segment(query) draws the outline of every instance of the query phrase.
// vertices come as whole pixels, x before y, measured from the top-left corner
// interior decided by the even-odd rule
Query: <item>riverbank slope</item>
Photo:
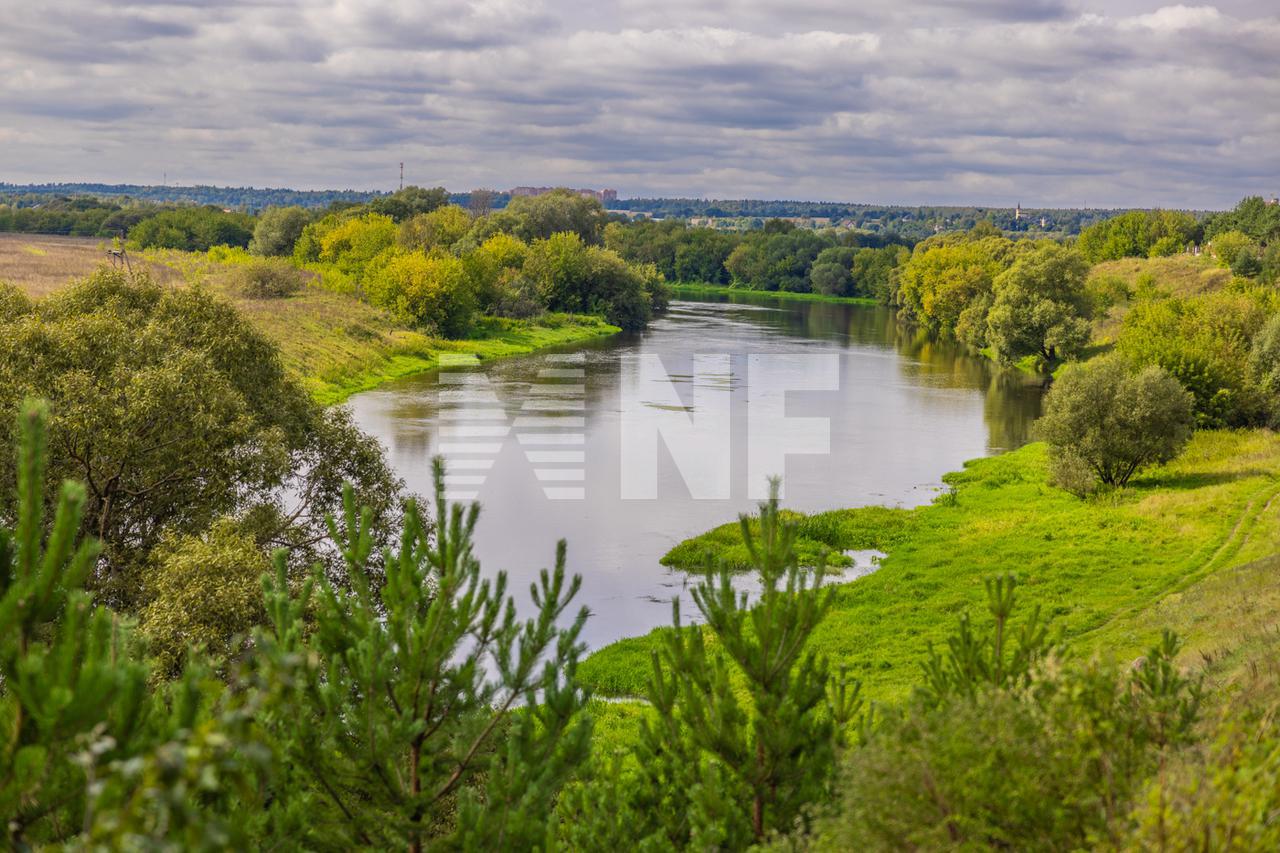
[[[135,255],[131,263],[165,285],[203,285],[233,303],[256,328],[278,345],[285,365],[320,404],[333,404],[394,379],[437,368],[442,353],[470,354],[484,360],[528,354],[546,348],[566,346],[619,333],[620,329],[597,317],[548,313],[529,321],[482,317],[467,340],[440,339],[401,323],[391,315],[354,298],[318,287],[307,287],[287,298],[253,300],[239,291],[235,280],[236,266],[211,259],[207,254],[164,250]],[[73,280],[89,275],[105,262],[106,241],[87,238],[0,234],[0,280],[12,282],[36,299],[49,294]]]
[[[1183,456],[1136,479],[1128,489],[1083,501],[1046,483],[1046,447],[1037,443],[1001,456],[975,460],[943,478],[951,488],[929,505],[910,510],[875,507],[837,510],[801,518],[799,532],[808,548],[878,548],[887,554],[874,574],[839,586],[833,611],[815,634],[814,646],[863,681],[868,699],[899,701],[918,680],[918,668],[930,645],[944,641],[962,610],[981,611],[986,577],[1017,573],[1024,605],[1037,606],[1074,644],[1123,659],[1137,657],[1169,621],[1159,615],[1178,595],[1219,572],[1276,553],[1280,545],[1280,436],[1266,430],[1198,432]],[[581,674],[600,695],[642,695],[658,632],[623,640],[597,651],[582,665]],[[680,543],[668,556],[671,563],[694,571],[712,557],[730,556],[726,527]],[[1221,645],[1228,625],[1185,618],[1186,656]]]

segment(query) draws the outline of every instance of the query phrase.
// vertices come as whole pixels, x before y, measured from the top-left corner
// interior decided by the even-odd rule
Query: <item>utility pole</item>
[[[404,163],[400,162],[399,166],[400,168],[400,172],[399,189],[403,191],[404,185]]]

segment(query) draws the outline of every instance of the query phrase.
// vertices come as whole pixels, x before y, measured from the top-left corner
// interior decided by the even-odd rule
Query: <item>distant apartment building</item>
[[[618,197],[617,191],[613,189],[574,189],[573,192],[585,197],[593,198],[605,204],[617,201]],[[511,189],[509,193],[512,197],[521,196],[531,197],[545,194],[560,188],[554,187],[538,187],[522,186]]]

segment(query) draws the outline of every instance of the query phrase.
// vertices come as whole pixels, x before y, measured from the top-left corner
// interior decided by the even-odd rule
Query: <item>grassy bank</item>
[[[284,361],[317,401],[326,404],[341,402],[354,394],[395,379],[437,368],[441,353],[472,354],[483,360],[516,356],[611,335],[621,331],[596,317],[549,314],[534,320],[481,319],[469,340],[443,340],[400,325],[389,315],[349,298],[315,289],[288,299],[254,303],[251,299],[237,302],[253,323],[279,345]]]
[[[213,260],[206,254],[163,250],[136,254],[132,259],[133,267],[168,285],[199,284],[228,299],[262,332],[278,345],[285,364],[319,403],[332,404],[393,379],[434,369],[442,353],[472,354],[483,360],[528,354],[546,348],[564,346],[611,335],[621,330],[596,317],[548,313],[534,320],[522,321],[483,317],[468,340],[439,339],[402,324],[391,315],[352,297],[311,286],[284,299],[251,299],[240,293],[236,278],[237,265]],[[104,262],[107,241],[85,238],[24,235],[0,235],[0,280],[10,281],[37,299],[74,280],[88,275]]]
[[[1198,432],[1183,457],[1140,478],[1124,491],[1084,501],[1046,484],[1046,451],[1038,444],[1001,456],[974,461],[944,478],[953,489],[930,505],[912,510],[869,508],[831,511],[802,519],[799,530],[809,548],[878,548],[888,553],[877,572],[839,588],[834,610],[815,636],[816,647],[835,661],[848,664],[874,700],[900,700],[918,677],[918,666],[930,643],[942,641],[963,609],[977,609],[984,599],[983,579],[999,573],[1018,573],[1024,602],[1039,606],[1058,628],[1084,646],[1122,657],[1135,657],[1163,628],[1159,608],[1219,571],[1280,551],[1280,438],[1268,431]],[[643,692],[655,634],[612,643],[589,658],[580,671],[600,694],[631,695]],[[686,568],[724,549],[725,531],[720,529],[679,545],[668,558]],[[1192,652],[1221,641],[1217,629],[1188,617],[1185,628]]]
[[[236,304],[250,320],[279,346],[285,363],[318,402],[332,404],[395,379],[435,369],[442,353],[473,355],[484,360],[528,354],[546,348],[570,345],[618,333],[620,329],[596,317],[549,313],[532,320],[481,317],[467,340],[451,340],[434,337],[399,321],[395,317],[352,296],[313,286],[285,299],[248,299],[237,290],[236,264],[213,261],[207,255],[172,251],[147,253],[149,258],[180,270],[185,281],[208,286]]]
[[[850,297],[832,296],[810,293],[798,293],[786,291],[763,291],[700,283],[673,283],[668,285],[676,298],[715,298],[728,297],[741,298],[747,301],[769,301],[774,299],[842,304],[877,305],[877,300],[865,297]]]

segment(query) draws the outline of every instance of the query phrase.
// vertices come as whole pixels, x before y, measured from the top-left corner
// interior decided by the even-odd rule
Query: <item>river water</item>
[[[486,572],[506,571],[520,605],[539,570],[552,564],[558,538],[568,540],[568,566],[584,577],[579,601],[592,611],[583,636],[591,649],[669,623],[671,597],[682,596],[682,612],[691,613],[686,573],[664,568],[658,561],[674,544],[752,509],[770,474],[783,475],[785,506],[804,511],[868,505],[913,506],[931,501],[941,487],[940,477],[969,459],[1012,449],[1028,441],[1030,423],[1040,414],[1040,383],[898,324],[885,307],[753,300],[677,302],[642,334],[622,335],[575,348],[478,366],[463,361],[353,397],[350,403],[359,426],[385,444],[392,464],[414,492],[431,494],[431,457],[445,454],[451,497],[482,502],[476,550]]]

